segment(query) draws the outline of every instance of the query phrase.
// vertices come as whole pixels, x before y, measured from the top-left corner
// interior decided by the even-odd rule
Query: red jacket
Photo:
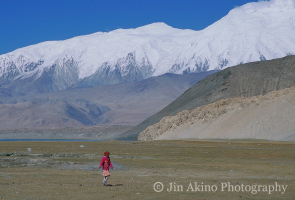
[[[100,163],[100,166],[103,166],[103,170],[109,170],[109,167],[113,168],[113,166],[111,162],[109,157],[103,156],[103,157]]]

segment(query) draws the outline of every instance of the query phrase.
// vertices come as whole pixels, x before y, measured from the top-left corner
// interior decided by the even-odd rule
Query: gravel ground
[[[250,141],[163,141],[141,142],[129,142],[113,141],[111,142],[0,142],[0,193],[1,199],[17,200],[46,199],[138,199],[190,199],[223,200],[282,199],[294,199],[295,193],[295,175],[294,171],[295,161],[295,144],[290,142]],[[114,168],[108,181],[109,187],[103,187],[101,171],[95,170],[105,150],[110,151]],[[269,187],[278,184],[281,191],[262,191],[262,189],[256,193],[251,188],[258,185]],[[282,186],[288,186],[284,192]],[[208,186],[207,190],[200,188]],[[27,148],[31,148],[30,153]]]

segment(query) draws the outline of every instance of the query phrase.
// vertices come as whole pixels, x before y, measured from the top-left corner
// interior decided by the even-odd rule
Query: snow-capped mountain
[[[272,0],[252,3],[233,9],[223,18],[205,29],[200,31],[184,30],[173,28],[163,23],[155,23],[134,29],[120,29],[105,33],[101,32],[77,37],[62,41],[51,41],[25,47],[0,56],[0,85],[21,92],[27,92],[31,93],[61,90],[71,87],[80,87],[98,85],[114,84],[124,82],[132,82],[167,73],[179,74],[220,69],[248,62],[273,59],[295,54],[295,0]]]

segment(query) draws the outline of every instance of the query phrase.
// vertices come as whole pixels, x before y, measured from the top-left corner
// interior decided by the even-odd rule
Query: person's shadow
[[[123,184],[106,184],[108,185],[104,185],[107,186],[123,186]]]

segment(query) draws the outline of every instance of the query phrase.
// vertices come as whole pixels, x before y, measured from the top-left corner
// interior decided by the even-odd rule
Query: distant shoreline
[[[60,142],[58,141],[63,142],[95,142],[104,141],[102,140],[94,140],[88,139],[90,140],[84,139],[0,139],[0,142],[16,142],[21,141],[32,142],[36,141],[37,142]]]

